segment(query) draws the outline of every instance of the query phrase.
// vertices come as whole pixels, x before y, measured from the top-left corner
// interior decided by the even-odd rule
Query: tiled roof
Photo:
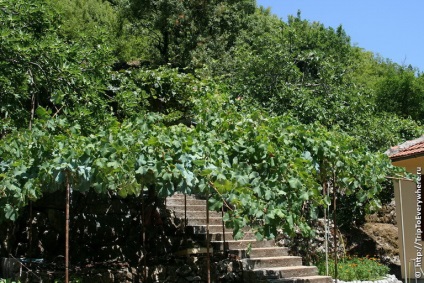
[[[386,151],[385,154],[389,156],[392,160],[399,159],[401,159],[411,157],[422,155],[424,155],[424,136],[420,137],[420,138],[406,142],[397,146],[395,146]]]

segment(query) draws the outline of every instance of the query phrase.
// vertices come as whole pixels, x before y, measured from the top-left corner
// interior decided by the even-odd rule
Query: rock
[[[177,271],[176,271],[178,275],[183,276],[184,276],[184,277],[188,275],[192,272],[192,268],[186,264],[177,269]]]
[[[98,273],[94,276],[90,278],[91,282],[108,283],[114,283],[114,275],[111,271],[107,271],[109,272]]]
[[[126,275],[126,279],[132,282],[133,280],[133,274],[131,272],[127,271]]]
[[[186,281],[191,282],[199,282],[201,281],[201,277],[199,276],[190,276],[185,278],[188,280]]]
[[[149,275],[153,282],[162,282],[166,279],[169,268],[163,265],[156,265],[158,266],[151,267],[149,273]]]
[[[362,231],[374,241],[376,245],[376,249],[382,259],[383,258],[391,263],[396,265],[400,265],[399,253],[398,240],[398,228],[392,224],[376,223],[365,223],[361,229]]]
[[[366,219],[367,222],[374,223],[381,223],[397,225],[396,218],[395,203],[394,198],[391,202],[385,205],[378,211],[370,215],[367,215],[365,219]]]

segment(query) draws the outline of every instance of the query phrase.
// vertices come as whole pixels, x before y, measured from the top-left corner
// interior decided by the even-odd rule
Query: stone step
[[[204,224],[202,225],[190,225],[186,227],[186,231],[187,233],[198,234],[198,235],[205,234],[206,236],[206,230],[208,225]],[[209,224],[209,234],[222,234],[222,224],[217,224],[219,225],[213,224]],[[249,226],[244,227],[240,229],[245,233],[252,233]],[[230,228],[224,227],[224,230],[226,234],[231,233],[233,233],[233,228]]]
[[[222,234],[223,230],[222,228],[222,224],[220,225],[214,225],[210,224],[209,227],[205,224],[206,225],[191,225],[186,227],[186,231],[189,233],[196,234],[205,234],[207,233],[207,229],[209,229],[209,234]],[[243,233],[248,233],[250,228],[251,227],[246,226],[242,228]],[[225,233],[233,233],[233,229],[231,228],[224,228]]]
[[[209,211],[209,236],[211,251],[218,253],[227,250],[229,254],[239,259],[243,268],[243,272],[244,282],[251,283],[257,282],[268,283],[272,282],[299,283],[332,283],[331,277],[315,275],[318,273],[316,266],[301,266],[302,262],[301,257],[289,256],[287,248],[275,246],[275,241],[256,241],[254,233],[251,232],[249,226],[242,229],[245,233],[243,240],[233,240],[233,230],[225,227],[225,248],[223,239],[222,212]],[[187,224],[186,231],[193,234],[193,238],[206,239],[207,228],[206,213],[207,208],[205,199],[200,199],[193,195],[186,195],[178,193],[166,199],[166,203],[167,209],[174,211],[176,217],[184,220],[187,216]],[[187,249],[183,251],[188,254],[199,253],[204,253],[205,248],[197,250]]]
[[[186,200],[199,200],[206,201],[206,199],[198,196],[196,195],[186,195],[179,193],[175,193],[175,194],[171,196],[166,198],[167,203],[170,200],[184,200],[184,196],[186,196]]]
[[[209,239],[212,241],[223,241],[224,238],[223,237],[222,230],[221,233],[211,233]],[[254,233],[249,232],[245,232],[243,238],[241,239],[246,240],[256,240],[256,237]],[[226,232],[225,235],[225,239],[226,241],[231,240],[235,240],[233,236],[233,232]]]
[[[184,204],[180,204],[170,205],[168,204],[166,205],[167,209],[168,209],[180,212],[184,212],[186,207],[187,211],[201,211],[205,213],[206,216],[206,205],[202,204],[190,205],[185,206]]]
[[[273,247],[252,248],[248,254],[248,250],[244,249],[233,249],[228,251],[229,254],[232,254],[240,258],[240,259],[245,258],[251,258],[266,257],[283,256],[287,256],[288,254],[288,248],[284,247],[273,246]]]
[[[283,283],[281,282],[288,283],[333,283],[333,279],[329,276],[324,276],[317,275],[313,276],[296,277],[292,278],[285,278],[270,280],[267,282],[272,283]]]
[[[182,194],[175,194],[171,197],[167,197],[166,200],[165,199],[167,205],[177,204],[184,205],[184,195]],[[206,207],[206,199],[200,198],[196,196],[192,195],[187,195],[185,200],[187,204],[192,203],[190,204],[201,205],[205,205]]]
[[[187,218],[187,225],[190,226],[205,225],[206,223],[206,217],[197,217],[195,218]],[[222,225],[222,217],[209,217],[209,224],[214,225]],[[184,220],[184,217],[183,218]]]
[[[208,225],[210,226],[204,225],[198,225],[194,226],[188,226],[187,225],[186,230],[188,233],[197,234],[207,234],[207,230],[209,229],[209,234],[218,233],[222,233],[222,225]],[[225,232],[229,232],[228,229],[224,228]]]
[[[255,279],[262,279],[266,278],[271,279],[279,279],[301,277],[310,276],[314,276],[318,275],[318,271],[317,267],[313,266],[284,266],[286,267],[263,268],[246,271],[246,277],[244,273],[242,278],[249,278],[253,277]]]
[[[180,205],[184,206],[184,198],[167,198],[166,201],[166,206]],[[192,205],[202,205],[206,206],[206,200],[196,199],[191,199],[187,198],[186,201],[187,206]]]
[[[229,250],[248,249],[249,245],[252,249],[255,248],[271,247],[275,247],[275,241],[267,241],[245,240],[240,240],[236,241],[234,240],[230,240],[225,242],[225,250]],[[214,251],[220,251],[224,250],[224,242],[222,241],[210,241],[212,247],[213,245]]]
[[[205,223],[203,224],[206,224],[206,211],[187,211],[187,219],[196,218],[203,218],[205,219]],[[215,217],[217,218],[222,217],[221,213],[219,212],[213,211],[209,211],[209,218]],[[179,218],[184,219],[185,215],[185,212],[183,211],[174,211],[176,217]]]
[[[249,270],[265,268],[278,267],[296,266],[300,266],[302,265],[302,261],[301,257],[293,256],[279,256],[275,257],[267,257],[251,258],[247,258],[242,260],[243,266],[243,270]]]

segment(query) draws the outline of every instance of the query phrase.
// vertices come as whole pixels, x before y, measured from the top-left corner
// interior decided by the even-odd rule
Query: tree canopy
[[[341,27],[333,28],[301,19],[300,13],[283,21],[250,0],[190,1],[119,1],[82,0],[66,2],[51,0],[3,0],[0,4],[0,83],[0,221],[15,220],[23,207],[47,193],[64,189],[66,182],[70,182],[74,190],[139,196],[144,187],[154,188],[159,197],[165,197],[178,192],[209,195],[212,209],[219,209],[228,202],[235,205],[226,213],[226,219],[238,235],[245,224],[256,225],[257,238],[274,237],[279,227],[292,234],[297,228],[308,235],[310,221],[318,217],[321,209],[330,204],[324,189],[329,188],[358,213],[346,221],[359,223],[364,213],[380,205],[379,193],[388,189],[385,178],[395,172],[382,152],[389,146],[421,134],[423,76],[417,70],[392,63],[351,45],[349,37]]]

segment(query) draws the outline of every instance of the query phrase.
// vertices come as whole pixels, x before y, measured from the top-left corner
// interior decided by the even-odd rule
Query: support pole
[[[147,254],[147,250],[145,244],[145,223],[146,219],[145,210],[144,191],[144,188],[142,184],[141,192],[142,210],[142,223],[141,228],[143,251],[144,249],[143,262],[144,265],[143,270],[143,282],[146,282],[147,278],[147,258],[146,260]]]
[[[206,228],[207,240],[206,238],[207,244],[207,283],[211,283],[211,279],[210,274],[211,276],[210,267],[210,247],[209,228],[209,207],[208,203],[209,199],[210,196],[208,196],[206,203],[206,219],[207,223]]]
[[[227,258],[227,254],[226,241],[225,231],[224,214],[224,206],[223,204],[221,210],[222,224],[223,240],[223,253],[225,258]]]
[[[336,202],[337,198],[336,193],[336,180],[335,171],[333,174],[333,219],[334,233],[333,237],[334,243],[334,258],[335,278],[335,283],[339,282],[338,281],[338,262],[337,243],[337,228],[338,230],[337,224],[337,220],[336,207],[337,209]]]
[[[405,238],[404,216],[403,213],[403,204],[402,199],[403,201],[402,194],[402,184],[400,178],[399,181],[399,185],[400,203],[401,221],[401,225],[402,243],[403,249],[402,249],[404,264],[404,268],[405,282],[408,282],[408,278],[409,274],[408,273],[407,266],[406,261],[407,263],[406,257]]]
[[[32,241],[33,235],[33,224],[32,226],[33,220],[33,212],[32,201],[29,201],[29,210],[30,215],[29,232],[29,250],[28,254],[29,260],[29,267],[32,268],[33,248],[33,239]]]
[[[69,283],[69,222],[70,222],[69,218],[69,214],[70,194],[70,188],[69,171],[66,171],[66,195],[65,216],[65,220],[66,218],[65,227],[65,283]]]
[[[188,223],[187,220],[187,197],[185,193],[184,194],[184,229],[186,228]]]
[[[329,273],[329,263],[328,248],[328,244],[329,236],[328,238],[329,230],[329,224],[327,212],[329,212],[328,206],[327,208],[324,208],[324,228],[325,232],[324,236],[325,240],[325,254],[326,270],[326,274],[328,277]],[[326,181],[325,181],[323,185],[324,189],[324,195],[328,196],[328,185]]]

